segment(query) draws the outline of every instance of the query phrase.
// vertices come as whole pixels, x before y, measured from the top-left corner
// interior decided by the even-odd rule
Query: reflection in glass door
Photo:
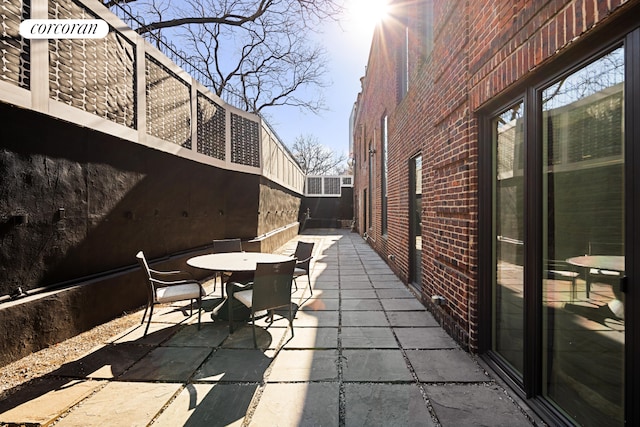
[[[524,161],[523,147],[524,143],[523,104],[519,103],[497,116],[493,123],[494,154],[496,166],[493,185],[495,209],[493,224],[494,234],[492,296],[493,294],[493,340],[493,349],[515,371],[515,375],[521,378],[523,369],[524,287],[524,213],[523,205],[524,197],[523,177]]]
[[[623,156],[624,50],[620,48],[572,74],[557,81],[542,91],[543,211],[543,346],[543,395],[562,412],[581,426],[622,426],[624,417],[624,298],[620,290],[620,279],[624,272],[624,160]]]
[[[421,269],[422,247],[422,157],[418,156],[410,160],[410,164],[409,168],[410,174],[409,202],[410,200],[409,213],[410,217],[409,224],[410,229],[409,236],[410,275],[409,279],[409,283],[420,291],[421,285]]]

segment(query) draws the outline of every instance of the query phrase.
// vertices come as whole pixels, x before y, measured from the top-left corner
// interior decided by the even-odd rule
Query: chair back
[[[291,289],[293,278],[293,273],[296,261],[295,258],[287,261],[274,263],[258,263],[256,269],[254,278],[252,304],[252,310],[257,311],[286,306],[291,303]]]
[[[149,301],[155,301],[155,288],[153,284],[151,272],[147,261],[143,251],[139,251],[136,255],[137,260],[141,267],[145,274],[146,272],[148,285],[147,290]]]
[[[308,242],[298,241],[295,252],[294,256],[298,261],[296,267],[304,269],[308,273],[313,250],[314,244],[313,242]]]
[[[588,244],[588,255],[623,255],[624,246],[622,243],[600,242],[591,242],[591,240]]]
[[[242,252],[241,239],[237,238],[238,239],[227,239],[213,240],[213,246],[212,253]]]

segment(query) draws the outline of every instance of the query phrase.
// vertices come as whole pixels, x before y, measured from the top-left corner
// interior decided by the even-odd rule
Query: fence
[[[0,16],[0,63],[0,101],[12,104],[182,157],[225,169],[261,175],[302,195],[304,184],[304,174],[275,133],[260,116],[248,113],[225,102],[135,32],[119,18],[95,0],[24,1],[11,0],[3,5],[3,12]],[[19,24],[26,19],[102,19],[109,24],[109,33],[104,39],[25,39],[19,35]]]

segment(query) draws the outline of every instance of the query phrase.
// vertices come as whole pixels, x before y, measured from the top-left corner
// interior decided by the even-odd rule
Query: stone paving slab
[[[56,423],[56,427],[81,427],[105,425],[136,427],[147,426],[150,422],[176,393],[181,388],[182,384],[162,383],[141,383],[111,382],[102,389],[84,401],[66,416]]]
[[[0,402],[0,424],[21,425],[48,425],[74,405],[82,400],[99,388],[104,386],[107,382],[99,381],[90,381],[47,378],[32,381],[29,385]]]
[[[376,292],[372,289],[360,289],[358,290],[352,289],[348,290],[342,290],[341,295],[343,300],[348,299],[373,299],[377,298]]]
[[[426,311],[407,311],[409,312],[398,311],[392,312],[387,313],[390,325],[394,327],[439,327],[439,325],[432,315],[432,314]]]
[[[338,347],[338,328],[322,327],[324,328],[296,328],[294,322],[294,329],[295,335],[284,343],[284,348],[291,349],[334,349]]]
[[[300,308],[301,310],[306,312],[323,311],[335,311],[339,310],[340,304],[340,299],[318,298],[314,298],[303,301]]]
[[[134,365],[119,378],[122,380],[153,381],[163,381],[186,382],[212,351],[212,348],[190,347],[158,347],[150,352],[147,356]]]
[[[417,328],[408,327],[406,328],[394,328],[394,332],[398,338],[401,345],[404,349],[455,349],[459,348],[458,344],[443,330],[438,327],[431,327]]]
[[[196,323],[183,328],[162,344],[162,346],[185,347],[202,347],[213,348],[218,346],[228,337],[228,327],[226,323],[223,325],[219,323],[213,324],[210,323],[204,324],[204,322],[199,330]]]
[[[339,426],[339,383],[303,383],[281,384],[270,383],[266,385],[255,411],[252,416],[249,425],[258,427],[269,426],[289,427],[308,426]]]
[[[310,299],[324,299],[328,298],[333,299],[339,299],[340,297],[341,292],[339,290],[335,289],[317,289],[319,290],[314,290],[313,296],[310,296]]]
[[[279,352],[271,366],[267,382],[292,382],[315,381],[338,381],[338,354],[336,350],[284,350]]]
[[[298,311],[294,323],[294,328],[303,327],[337,327],[339,322],[339,316],[338,312],[332,311],[318,311],[312,312]]]
[[[464,351],[457,349],[452,350],[407,350],[406,354],[410,362],[414,369],[419,381],[424,382],[479,382],[492,380],[485,373],[483,369]]]
[[[343,348],[399,348],[397,341],[391,329],[387,327],[343,327],[341,330],[341,340]]]
[[[267,329],[257,326],[255,330],[256,336],[256,342],[259,349],[273,349],[277,347],[285,336],[290,336],[290,331],[288,321],[280,326],[276,325]],[[233,334],[229,335],[222,345],[222,348],[239,349],[246,349],[253,350],[254,348],[252,324],[237,324]],[[228,327],[225,326],[225,330],[228,332]]]
[[[356,279],[357,276],[341,276],[341,280],[340,285],[341,289],[348,290],[372,290],[373,288],[371,284],[368,280]]]
[[[348,311],[382,311],[382,306],[380,302],[376,299],[344,299],[341,304],[341,309]]]
[[[178,396],[158,418],[153,425],[163,427],[190,426],[241,426],[258,386],[257,384],[191,384],[184,388]]]
[[[229,382],[234,381],[259,382],[263,381],[265,373],[272,361],[273,355],[271,351],[264,352],[260,350],[226,349],[218,349],[211,354],[194,376],[194,380],[201,381],[222,381]]]
[[[400,350],[343,350],[342,355],[343,377],[345,381],[364,381],[381,382],[404,381],[412,381],[413,379]]]
[[[394,289],[377,289],[376,291],[378,298],[385,298],[389,299],[394,298],[398,299],[400,298],[415,299],[415,296],[405,287]]]
[[[342,326],[375,326],[388,327],[389,323],[384,312],[380,311],[365,312],[359,311],[344,311],[342,314]]]
[[[150,345],[155,346],[160,344],[166,340],[183,327],[180,325],[170,325],[162,323],[151,323],[147,335],[144,336],[146,325],[146,321],[144,325],[136,326],[115,337],[110,341],[117,344],[126,343],[134,343],[140,345]]]
[[[79,378],[85,377],[90,378],[112,379],[120,375],[152,350],[153,347],[147,346],[140,346],[128,343],[123,344],[109,344],[95,348],[83,356],[76,360],[65,364],[51,374],[53,375],[74,377]]]
[[[372,286],[377,289],[406,289],[406,287],[395,275],[391,274],[376,274],[371,276]]]
[[[382,305],[386,311],[419,311],[426,312],[426,308],[419,301],[415,299],[381,299],[380,301]]]
[[[428,427],[436,425],[433,421],[426,402],[417,384],[345,384],[345,423],[346,427],[355,426],[379,427],[396,426]]]
[[[442,426],[482,426],[505,427],[531,426],[532,424],[522,413],[518,407],[506,396],[501,388],[495,385],[468,385],[446,384],[444,385],[425,385],[425,389],[435,413]]]

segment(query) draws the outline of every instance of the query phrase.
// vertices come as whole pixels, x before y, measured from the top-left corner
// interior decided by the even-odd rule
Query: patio
[[[156,311],[148,336],[143,337],[144,327],[140,325],[113,339],[88,354],[12,394],[0,404],[0,423],[68,426],[109,425],[331,425],[490,425],[497,426],[534,425],[531,411],[488,372],[484,365],[462,350],[439,326],[432,316],[359,235],[343,230],[312,230],[287,243],[278,252],[292,253],[298,239],[315,243],[312,271],[313,297],[309,297],[304,277],[293,299],[299,306],[294,324],[295,336],[292,340],[286,320],[279,320],[258,335],[259,350],[254,350],[250,324],[239,327],[229,336],[227,322],[212,320],[211,311],[219,301],[220,286],[205,299],[201,330],[196,327],[197,315],[187,317],[178,304]]]

